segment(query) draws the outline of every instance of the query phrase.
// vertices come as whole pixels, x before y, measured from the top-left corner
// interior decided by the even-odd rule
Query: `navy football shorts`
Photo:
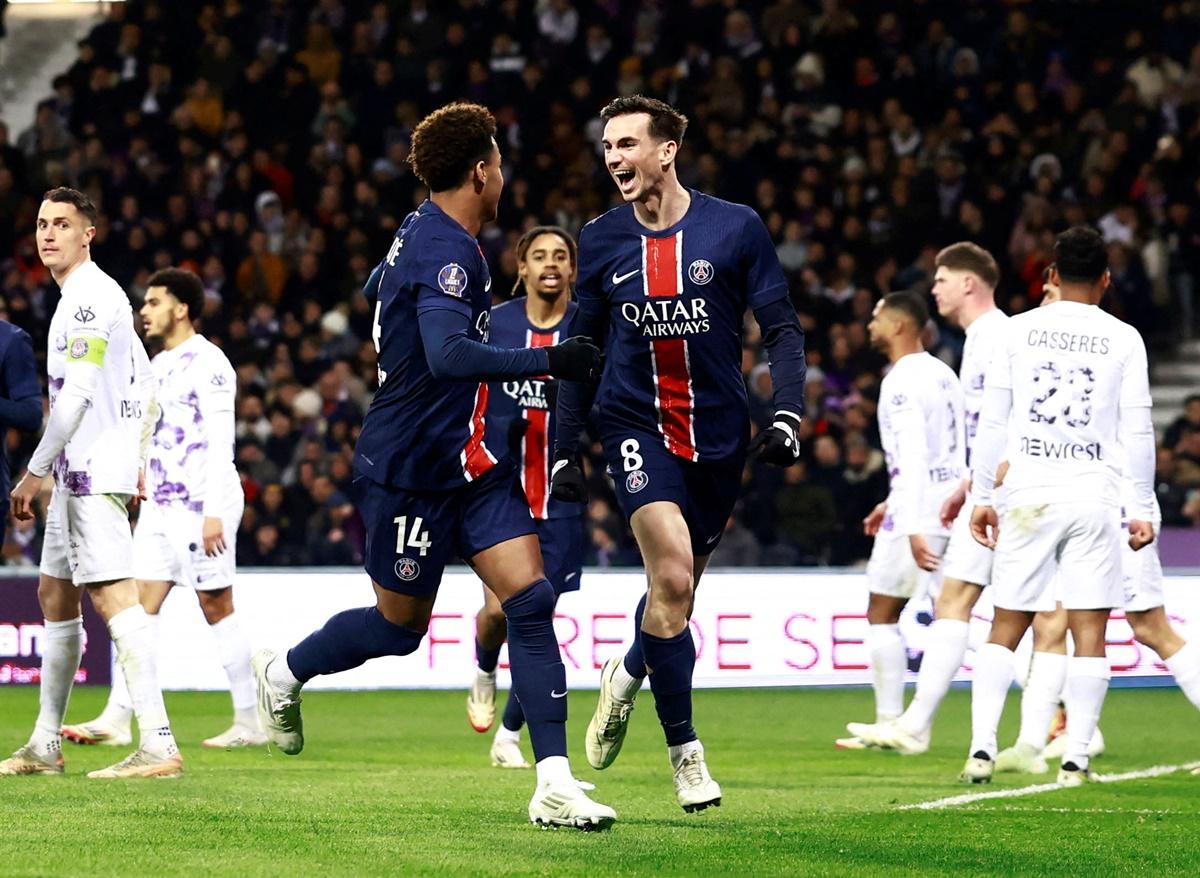
[[[536,525],[542,553],[545,575],[558,595],[579,589],[585,551],[585,515],[575,515],[569,517],[537,520]]]
[[[646,504],[657,501],[672,501],[680,508],[689,529],[694,556],[706,556],[714,550],[722,538],[725,526],[739,495],[744,459],[743,453],[717,461],[690,462],[667,451],[661,436],[630,429],[611,432],[602,439],[608,470],[614,481],[618,502],[627,519],[631,519],[635,511]]]
[[[505,541],[537,532],[513,464],[504,460],[477,480],[460,488],[444,492],[411,491],[380,484],[358,475],[353,484],[366,530],[365,570],[384,589],[416,597],[436,595],[446,565],[460,558],[468,560],[480,552]]]

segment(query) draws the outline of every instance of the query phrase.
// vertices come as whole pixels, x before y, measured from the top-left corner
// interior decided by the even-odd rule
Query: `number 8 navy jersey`
[[[753,209],[690,190],[691,202],[682,220],[664,231],[649,230],[637,220],[632,205],[619,206],[585,225],[580,237],[577,328],[607,324],[607,361],[596,403],[596,418],[605,430],[627,426],[658,435],[675,456],[692,461],[724,459],[742,451],[748,438],[749,408],[741,367],[742,320],[747,307],[758,308],[788,296],[787,284],[766,228]]]
[[[484,440],[488,383],[435,378],[430,369],[417,317],[432,309],[448,309],[470,318],[469,338],[485,344],[488,340],[491,277],[484,257],[474,237],[429,200],[404,219],[382,264],[377,291],[366,290],[374,302],[373,339],[377,350],[380,386],[366,414],[354,457],[354,470],[376,482],[410,490],[447,490],[479,478],[497,462]]]

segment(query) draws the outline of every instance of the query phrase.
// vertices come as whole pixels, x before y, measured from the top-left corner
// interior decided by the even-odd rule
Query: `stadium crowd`
[[[514,286],[516,237],[537,222],[556,222],[572,232],[617,201],[600,159],[598,108],[615,94],[646,93],[678,105],[691,119],[679,162],[683,183],[757,208],[775,239],[807,337],[809,368],[803,458],[782,476],[747,467],[742,498],[713,564],[846,564],[865,560],[870,547],[860,521],[888,490],[874,411],[884,359],[869,347],[865,327],[875,301],[889,290],[929,287],[936,250],[955,240],[972,239],[995,253],[1003,272],[997,300],[1011,313],[1036,304],[1056,231],[1083,221],[1097,225],[1109,243],[1113,281],[1107,305],[1161,351],[1196,332],[1195,287],[1200,275],[1200,3],[1140,5],[838,0],[549,0],[177,2],[133,0],[115,4],[79,47],[76,63],[54,78],[30,128],[13,132],[0,120],[0,315],[27,329],[43,352],[57,289],[38,259],[31,230],[42,191],[62,183],[86,190],[104,212],[92,252],[138,304],[152,270],[178,264],[200,273],[208,293],[202,331],[223,347],[238,371],[237,460],[248,502],[237,545],[240,564],[359,564],[363,527],[348,497],[353,443],[375,382],[371,310],[360,289],[403,217],[426,193],[404,162],[412,129],[424,113],[456,97],[483,102],[497,114],[507,182],[497,222],[480,237],[502,299]],[[1159,495],[1166,525],[1200,525],[1200,396],[1164,435],[1159,454]],[[591,459],[590,563],[621,566],[638,560],[596,456]],[[770,379],[756,326],[748,325],[742,364],[756,421],[769,417]],[[33,563],[40,525],[11,522],[4,554],[9,563]],[[927,329],[929,348],[956,365],[963,336],[935,321]],[[19,468],[32,448],[32,437],[14,437],[9,458]]]

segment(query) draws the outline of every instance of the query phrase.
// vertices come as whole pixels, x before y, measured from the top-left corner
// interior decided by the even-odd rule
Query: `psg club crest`
[[[626,488],[629,493],[634,494],[639,492],[647,486],[649,482],[649,476],[643,471],[639,469],[629,472],[626,479]]]
[[[699,285],[705,285],[711,281],[715,273],[711,263],[703,259],[696,259],[690,265],[688,271],[689,277],[694,284]]]
[[[395,562],[394,571],[397,577],[401,580],[407,582],[414,580],[419,576],[420,570],[418,562],[414,559],[407,557],[402,557]]]
[[[438,283],[441,290],[448,295],[463,299],[466,291],[468,279],[467,274],[463,268],[457,263],[450,263],[442,268],[438,276]]]

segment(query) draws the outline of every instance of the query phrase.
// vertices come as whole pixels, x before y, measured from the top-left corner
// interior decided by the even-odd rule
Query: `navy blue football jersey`
[[[417,317],[432,309],[449,309],[470,319],[469,339],[488,343],[491,276],[477,239],[430,201],[426,201],[402,223],[382,264],[374,304],[373,338],[378,356],[379,388],[366,414],[354,457],[355,470],[378,483],[411,490],[447,490],[475,480],[497,463],[485,440],[485,420],[489,391],[487,382],[438,379],[430,371]]]
[[[489,391],[486,440],[491,448],[500,449],[506,446],[509,427],[514,418],[523,418],[528,422],[521,447],[519,465],[523,489],[534,518],[541,520],[581,515],[585,504],[565,503],[551,498],[549,489],[555,432],[555,412],[547,393],[548,375],[528,378],[492,382]],[[499,347],[507,348],[552,346],[563,342],[578,306],[570,301],[563,319],[553,327],[539,328],[529,321],[526,310],[526,299],[522,297],[499,305],[492,309],[490,322],[491,342]]]
[[[740,364],[744,313],[788,296],[788,287],[768,232],[755,210],[690,190],[691,202],[682,220],[664,231],[651,231],[637,221],[632,204],[619,206],[585,225],[580,235],[577,332],[599,331],[606,336],[607,360],[596,400],[596,421],[606,430],[627,426],[659,435],[671,453],[691,461],[721,459],[742,452],[748,439],[749,406]]]

